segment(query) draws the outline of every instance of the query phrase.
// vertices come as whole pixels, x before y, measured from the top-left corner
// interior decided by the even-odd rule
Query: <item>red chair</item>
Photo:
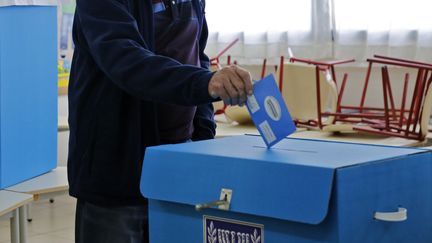
[[[340,105],[348,75],[345,73],[340,89],[338,89],[338,83],[336,77],[335,66],[354,62],[354,59],[337,61],[321,62],[297,58],[290,58],[290,63],[285,63],[284,57],[281,57],[279,68],[279,86],[286,103],[297,126],[304,127],[311,129],[328,130],[352,130],[350,126],[348,127],[343,124],[336,124],[335,119],[340,112]]]
[[[423,141],[425,140],[428,132],[428,124],[431,113],[432,99],[432,90],[429,88],[432,81],[432,64],[424,63],[411,60],[376,55],[372,58],[368,59],[369,66],[362,94],[362,98],[358,108],[359,112],[372,112],[379,113],[380,116],[375,118],[361,119],[362,122],[369,124],[369,127],[363,127],[355,126],[354,130],[379,134]],[[388,66],[401,67],[415,71],[416,77],[410,105],[406,105],[408,90],[409,74],[405,74],[403,93],[400,107],[396,107],[391,86],[391,82],[389,73]],[[382,79],[384,107],[380,108],[368,107],[364,106],[368,88],[370,75],[373,65],[380,65]]]

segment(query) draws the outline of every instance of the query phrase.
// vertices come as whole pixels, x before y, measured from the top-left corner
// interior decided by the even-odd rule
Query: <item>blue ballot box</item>
[[[399,242],[432,242],[432,153],[425,150],[296,139],[285,139],[271,149],[267,149],[261,138],[257,136],[239,136],[213,140],[183,144],[147,148],[144,162],[141,183],[141,191],[149,200],[150,242],[155,243],[177,242],[190,243],[206,242],[217,243],[239,243],[332,242]]]
[[[15,6],[12,0],[0,4],[0,189],[10,186],[48,171],[56,167],[57,133],[57,43],[56,6]],[[22,4],[26,1],[17,1],[16,4]]]

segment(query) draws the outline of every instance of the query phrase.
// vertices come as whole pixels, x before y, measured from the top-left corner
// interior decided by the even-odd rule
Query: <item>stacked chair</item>
[[[326,62],[320,62],[296,58],[290,58],[290,63],[285,63],[284,58],[282,56],[278,70],[279,76],[279,87],[291,114],[297,126],[328,131],[339,131],[352,130],[351,126],[347,126],[343,124],[336,124],[335,119],[339,108],[347,78],[347,74],[344,75],[342,85],[338,92],[338,85],[336,79],[335,66],[348,63],[354,62],[354,60],[349,60]]]
[[[335,66],[354,62],[354,60],[348,60],[325,62],[320,62],[296,58],[291,58],[287,64],[282,56],[278,71],[279,75],[279,86],[292,116],[297,126],[316,130],[336,132],[356,131],[417,140],[422,142],[426,141],[432,105],[432,91],[430,87],[432,80],[432,64],[383,56],[375,55],[374,58],[367,59],[368,65],[365,81],[361,93],[361,98],[358,106],[349,105],[342,105],[348,75],[344,73],[342,82],[338,84],[336,77]],[[365,103],[371,78],[371,73],[374,66],[378,66],[381,72],[382,96],[383,106],[367,107]],[[404,68],[407,72],[403,81],[404,85],[401,101],[395,101],[391,84],[397,80],[390,80],[389,68]],[[416,77],[412,94],[408,94],[410,78],[409,73],[415,73]],[[411,96],[410,104],[407,102]]]
[[[368,60],[369,65],[366,78],[364,85],[361,102],[358,108],[358,112],[363,113],[378,113],[379,117],[364,119],[362,121],[370,125],[366,127],[354,127],[354,130],[404,138],[425,141],[428,133],[428,128],[432,105],[432,91],[430,87],[432,80],[432,64],[425,63],[409,60],[376,55]],[[394,99],[388,66],[398,67],[413,71],[416,74],[415,81],[410,103],[407,104],[408,98],[408,86],[410,79],[408,71],[405,76],[403,93],[399,108]],[[371,70],[373,65],[381,65],[383,100],[384,107],[378,108],[364,107],[364,101],[366,97]]]

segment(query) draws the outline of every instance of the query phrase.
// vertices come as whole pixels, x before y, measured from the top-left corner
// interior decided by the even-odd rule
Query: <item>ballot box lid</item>
[[[324,220],[328,212],[336,171],[348,167],[364,166],[370,163],[384,162],[399,159],[403,159],[411,155],[429,151],[418,149],[382,146],[286,138],[269,150],[260,136],[245,135],[190,143],[152,147],[147,148],[143,165],[141,180],[141,193],[149,199],[166,201],[194,206],[200,204],[219,200],[222,188],[232,190],[232,197],[229,211],[311,224],[319,224]]]

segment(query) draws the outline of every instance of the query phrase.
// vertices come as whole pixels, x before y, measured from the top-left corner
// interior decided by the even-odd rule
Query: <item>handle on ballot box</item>
[[[215,207],[224,206],[228,205],[228,201],[224,200],[216,200],[218,201],[213,201],[208,203],[200,204],[195,205],[195,209],[198,211],[202,211],[200,210],[207,208],[211,208]]]
[[[210,202],[201,204],[196,204],[195,207],[196,211],[199,211],[206,208],[216,208],[223,210],[229,210],[232,196],[232,191],[233,190],[229,189],[222,188],[221,191],[220,195],[220,199],[215,201]]]
[[[407,220],[407,209],[405,208],[399,207],[397,212],[375,212],[374,217],[374,219],[387,222],[401,222]]]

